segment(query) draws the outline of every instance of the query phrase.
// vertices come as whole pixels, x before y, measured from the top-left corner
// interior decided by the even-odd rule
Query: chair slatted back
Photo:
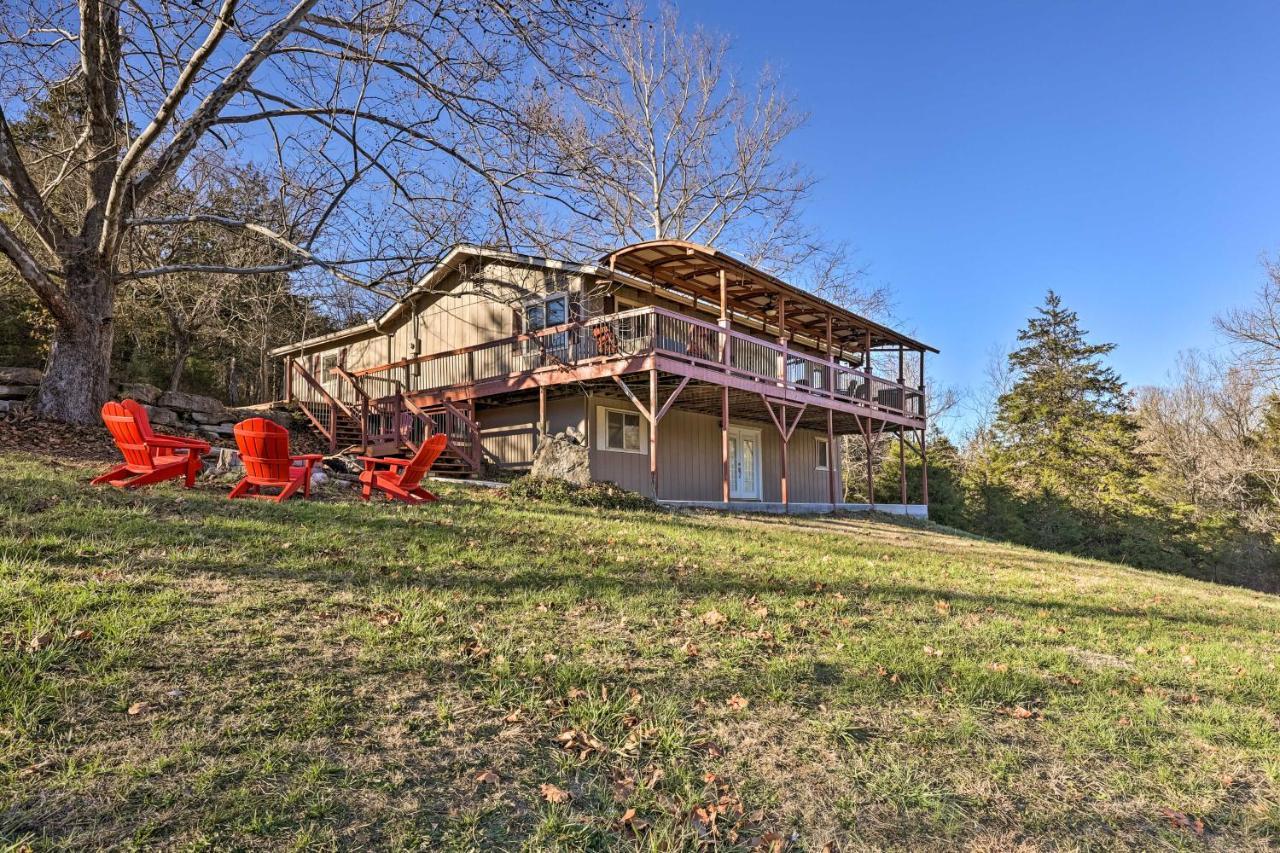
[[[408,465],[403,468],[397,485],[406,490],[417,488],[425,475],[431,468],[443,450],[447,442],[447,435],[443,433],[437,433],[426,440],[422,443]]]
[[[140,472],[151,471],[154,467],[151,451],[146,442],[146,438],[133,413],[119,402],[109,401],[101,408],[101,414],[104,424],[110,433],[130,469]]]
[[[268,485],[287,483],[290,477],[289,433],[285,428],[265,418],[250,418],[235,425],[233,431],[247,478],[251,483]]]
[[[132,399],[127,398],[120,402],[122,406],[133,416],[144,439],[149,439],[154,436],[154,432],[149,421],[149,417],[145,408],[139,403]]]

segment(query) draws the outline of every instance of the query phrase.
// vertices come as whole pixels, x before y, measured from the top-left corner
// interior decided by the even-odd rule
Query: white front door
[[[760,500],[760,435],[758,430],[739,428],[729,428],[730,499]]]

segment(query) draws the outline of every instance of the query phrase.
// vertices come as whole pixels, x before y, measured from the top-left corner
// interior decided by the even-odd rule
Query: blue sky
[[[788,149],[821,179],[810,212],[829,234],[850,241],[873,278],[894,288],[901,324],[944,351],[929,367],[933,380],[961,387],[979,385],[990,348],[1010,345],[1022,322],[1050,287],[1060,292],[1095,337],[1118,343],[1113,363],[1132,386],[1162,382],[1179,349],[1215,347],[1212,316],[1250,299],[1261,281],[1260,256],[1280,252],[1280,3],[1066,2],[767,2],[763,0],[684,0],[681,17],[735,36],[735,61],[746,73],[770,62],[812,119]]]

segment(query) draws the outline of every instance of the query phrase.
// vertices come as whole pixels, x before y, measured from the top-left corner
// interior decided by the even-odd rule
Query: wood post
[[[872,455],[871,420],[868,416],[866,419],[866,427],[864,431],[864,438],[866,457],[866,470],[868,503],[870,508],[874,510],[875,506],[874,477]]]
[[[919,398],[920,414],[923,425],[920,431],[920,440],[922,499],[922,503],[927,507],[929,503],[928,480],[928,465],[926,447],[927,415],[927,409],[925,393],[925,351],[921,349],[919,355]]]
[[[547,399],[546,385],[539,385],[538,392],[538,420],[537,433],[535,437],[535,449],[542,447],[547,430],[547,415],[546,411]]]
[[[338,411],[336,403],[331,400],[329,407],[329,417],[328,421],[329,431],[329,443],[330,453],[336,453],[337,445],[337,417]]]
[[[899,429],[898,438],[899,473],[901,505],[905,506],[908,502],[906,473],[905,462],[905,442],[903,434]]]
[[[837,503],[836,492],[837,471],[836,466],[836,450],[834,441],[833,418],[833,409],[827,408],[827,457],[829,498],[834,510]]]
[[[657,368],[651,368],[649,379],[649,461],[651,485],[654,500],[658,500],[658,462],[657,458],[658,406],[658,372]]]
[[[731,499],[730,480],[729,429],[729,390],[727,386],[721,386],[721,430],[722,472],[723,476],[722,489],[722,500],[727,504]]]
[[[294,359],[290,356],[285,358],[284,362],[285,372],[285,380],[284,387],[286,404],[291,404],[293,401],[293,385]]]
[[[786,418],[787,410],[784,404],[780,410],[783,431],[781,435],[782,452],[781,483],[781,497],[785,513],[789,511],[789,484],[788,479],[789,471],[788,467],[789,459],[789,435],[786,431]]]
[[[726,272],[722,267],[719,271],[719,293],[720,313],[719,318],[722,324],[728,319],[727,306],[727,291]]]

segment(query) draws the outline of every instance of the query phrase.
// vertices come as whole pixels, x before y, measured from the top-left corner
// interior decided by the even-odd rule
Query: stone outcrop
[[[290,412],[271,409],[268,405],[229,408],[215,398],[179,392],[168,392],[146,383],[125,383],[117,386],[117,399],[130,398],[142,404],[152,425],[158,428],[176,429],[199,433],[209,438],[223,440],[232,437],[235,423],[253,417],[267,418],[287,428],[293,426]],[[0,367],[0,416],[26,414],[38,390],[42,374],[34,368]]]
[[[0,416],[12,414],[22,414],[28,409],[29,403],[36,395],[42,375],[40,371],[34,368],[0,367]]]
[[[535,453],[530,472],[533,477],[558,479],[581,485],[590,484],[590,469],[588,448],[573,437],[559,433],[551,436],[545,435],[540,437],[539,445]]]

